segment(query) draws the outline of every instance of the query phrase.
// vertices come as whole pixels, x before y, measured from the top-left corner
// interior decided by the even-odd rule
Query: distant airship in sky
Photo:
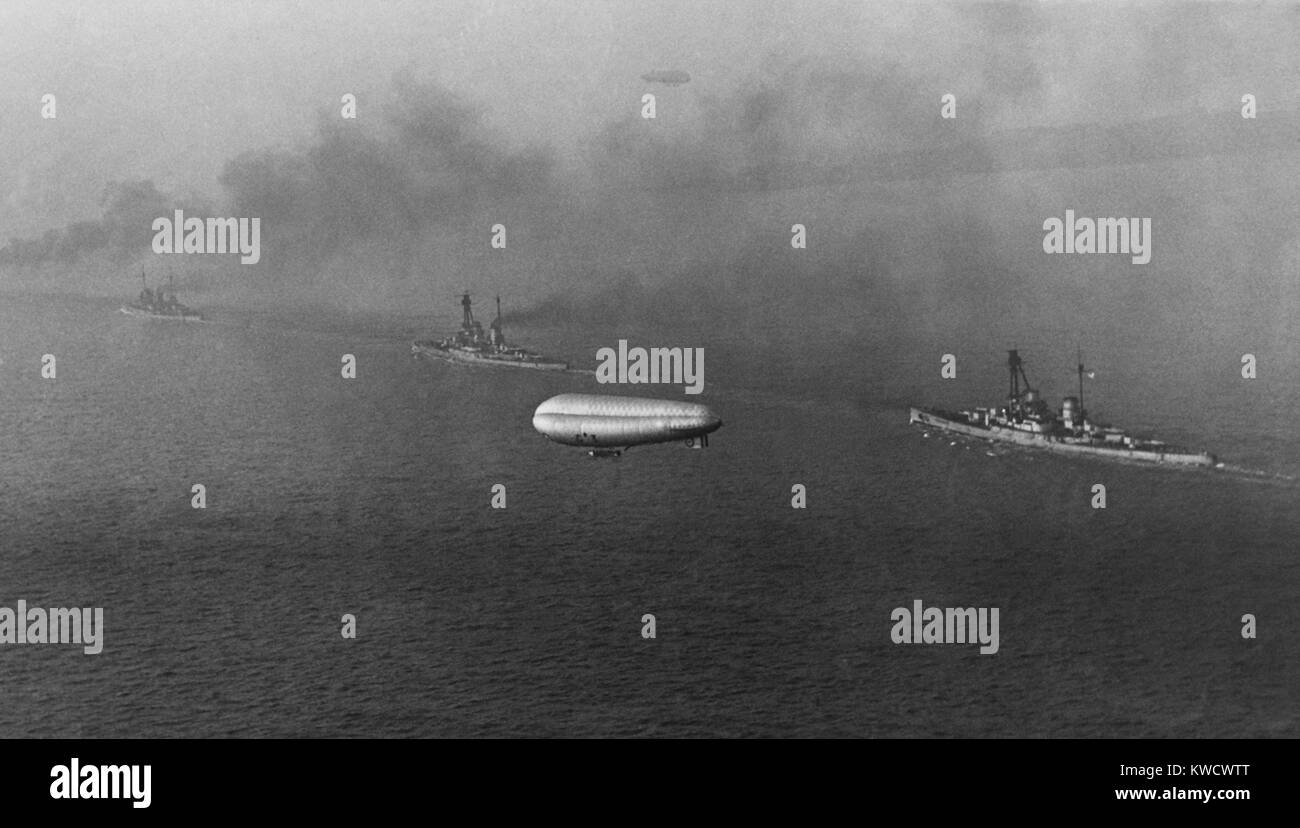
[[[642,80],[651,83],[660,83],[673,86],[684,84],[691,80],[690,76],[687,72],[672,70],[661,70],[657,71],[653,71],[641,76]]]
[[[589,448],[591,456],[618,456],[620,449],[640,445],[683,440],[687,448],[707,447],[707,435],[722,426],[722,420],[704,405],[674,400],[583,394],[560,394],[541,403],[533,415],[534,428],[549,439],[562,444]]]

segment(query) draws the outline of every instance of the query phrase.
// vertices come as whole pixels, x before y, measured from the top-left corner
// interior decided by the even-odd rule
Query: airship
[[[533,417],[534,428],[548,439],[565,445],[588,447],[590,456],[616,456],[631,446],[682,440],[688,448],[698,449],[708,446],[707,435],[722,426],[722,420],[705,405],[681,401],[631,397],[581,394],[562,394],[546,400],[537,407]]]
[[[689,74],[683,71],[671,70],[660,70],[653,71],[641,76],[642,80],[651,83],[660,83],[672,86],[680,85],[689,82],[691,79]]]

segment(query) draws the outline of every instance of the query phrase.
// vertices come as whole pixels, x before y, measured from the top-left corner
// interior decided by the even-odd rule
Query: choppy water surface
[[[605,391],[588,376],[467,368],[410,359],[411,319],[306,318],[217,311],[218,324],[182,325],[125,317],[106,302],[5,296],[0,308],[0,605],[104,606],[107,635],[100,656],[61,646],[0,646],[0,736],[543,735],[1296,736],[1300,514],[1296,484],[1265,476],[1177,471],[1062,458],[930,436],[907,424],[907,403],[992,404],[1004,388],[998,346],[963,354],[960,380],[938,381],[938,357],[952,342],[868,341],[833,349],[676,337],[668,342],[707,348],[706,394],[726,424],[703,453],[674,446],[639,448],[612,462],[546,442],[530,428],[533,407],[560,391]],[[1140,426],[1270,475],[1298,473],[1296,366],[1283,366],[1285,382],[1242,383],[1232,368],[1204,370],[1212,360],[1177,360],[1181,344],[1113,341],[1088,355],[1113,369],[1090,401],[1119,424]],[[982,657],[973,646],[893,645],[890,612],[917,599],[934,606],[1000,607],[1000,652]],[[529,344],[582,361],[627,331],[512,331]],[[1070,390],[1073,353],[1043,335],[1027,369],[1055,368],[1041,384],[1054,402]],[[41,354],[58,356],[58,380],[39,378]],[[341,354],[358,355],[358,379],[340,379]],[[1242,614],[1258,617],[1259,640],[1241,640]],[[190,509],[191,484],[207,486],[207,510]],[[358,616],[357,640],[340,638],[342,614]],[[1107,509],[1089,508],[1092,484],[1107,485]],[[807,486],[808,509],[789,508],[793,484]],[[507,486],[508,508],[488,507],[493,484]],[[642,640],[640,617],[655,613],[658,638]],[[679,389],[617,389],[679,397]]]

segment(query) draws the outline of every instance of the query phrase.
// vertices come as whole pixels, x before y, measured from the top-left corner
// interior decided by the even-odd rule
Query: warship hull
[[[203,321],[202,315],[194,311],[160,312],[133,305],[125,305],[120,308],[120,312],[124,314],[177,321]]]
[[[441,347],[440,343],[417,341],[412,343],[411,351],[416,356],[440,359],[451,362],[479,365],[528,369],[544,371],[565,371],[569,367],[566,362],[558,361],[539,356],[535,358],[516,358],[502,353],[486,353],[450,347]]]
[[[1120,445],[1107,445],[1092,441],[1026,431],[997,425],[985,426],[961,421],[960,414],[916,407],[911,407],[909,422],[952,433],[993,441],[1009,443],[1064,454],[1089,456],[1177,466],[1198,467],[1210,467],[1215,465],[1217,459],[1209,453],[1174,450],[1161,451],[1130,448]]]

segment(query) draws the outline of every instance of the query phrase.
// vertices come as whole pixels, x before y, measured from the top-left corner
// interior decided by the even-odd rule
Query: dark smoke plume
[[[0,266],[35,267],[45,264],[71,264],[87,257],[103,255],[113,264],[129,263],[150,252],[153,237],[152,222],[160,216],[172,217],[174,209],[185,209],[189,214],[206,209],[206,205],[193,203],[185,204],[160,191],[151,180],[132,180],[108,185],[100,201],[104,213],[100,220],[75,222],[62,229],[51,230],[34,239],[14,240],[0,250]]]

